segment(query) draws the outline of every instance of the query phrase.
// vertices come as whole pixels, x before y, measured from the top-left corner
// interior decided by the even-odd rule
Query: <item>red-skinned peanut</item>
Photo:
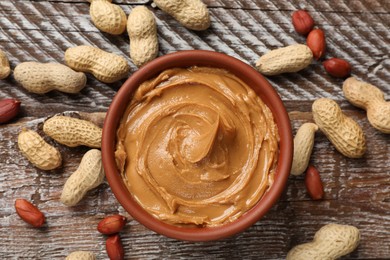
[[[324,194],[323,185],[318,171],[314,166],[310,165],[307,169],[306,171],[305,180],[305,185],[308,193],[313,200],[318,200],[322,199]]]
[[[106,243],[106,250],[107,254],[110,259],[111,260],[123,260],[124,258],[124,252],[120,237],[117,233],[116,235],[113,235],[107,238]]]
[[[326,71],[332,76],[339,78],[344,78],[350,75],[351,71],[351,65],[346,61],[342,59],[338,58],[332,58],[323,62],[323,65]]]
[[[296,10],[292,15],[292,22],[296,32],[302,35],[307,35],[312,29],[314,25],[314,21],[310,14],[307,11],[303,10]]]
[[[4,100],[0,100],[0,124],[3,123],[5,123],[16,117],[19,112],[20,108],[21,102],[15,99],[2,99]]]
[[[318,60],[324,55],[326,47],[325,35],[322,29],[313,29],[309,34],[307,38],[307,45],[311,50],[313,53],[313,57],[317,60]]]
[[[100,233],[104,234],[109,235],[113,234],[118,233],[122,230],[126,222],[126,218],[124,216],[118,215],[111,215],[113,216],[108,216],[106,217],[98,223],[98,225],[97,229]]]
[[[16,199],[15,204],[15,208],[17,213],[20,217],[21,219],[35,227],[40,227],[44,224],[45,220],[45,216],[44,215],[38,208],[28,201],[24,199]]]

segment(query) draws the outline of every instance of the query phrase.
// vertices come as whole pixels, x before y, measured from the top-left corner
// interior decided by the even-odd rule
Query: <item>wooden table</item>
[[[322,133],[317,133],[311,163],[318,168],[325,187],[325,198],[321,201],[312,201],[306,193],[303,176],[290,178],[285,192],[280,200],[265,217],[243,233],[221,241],[202,243],[192,243],[173,240],[154,233],[133,220],[117,202],[106,182],[88,195],[78,206],[69,208],[59,203],[59,196],[65,181],[76,168],[86,148],[69,148],[56,144],[63,156],[64,164],[60,169],[48,172],[36,169],[19,153],[16,142],[18,133],[22,127],[36,129],[46,117],[65,111],[105,111],[123,81],[112,84],[102,84],[89,74],[87,86],[80,94],[72,95],[54,92],[43,95],[31,94],[21,87],[12,76],[0,82],[0,98],[16,98],[22,101],[22,111],[17,119],[0,127],[0,254],[3,258],[62,259],[72,251],[91,250],[101,259],[107,258],[105,251],[105,237],[96,232],[96,224],[106,215],[119,213],[127,216],[130,220],[121,235],[127,258],[175,258],[282,259],[294,245],[311,240],[316,230],[328,223],[352,224],[361,230],[361,242],[359,248],[344,259],[390,259],[390,137],[375,130],[367,121],[366,112],[353,106],[345,100],[341,88],[343,80],[330,77],[324,70],[320,62],[315,61],[309,68],[298,73],[267,77],[283,99],[290,116],[294,131],[303,123],[312,121],[311,105],[316,98],[325,97],[335,99],[345,112],[361,125],[366,135],[368,150],[363,159],[349,159],[338,153]],[[305,38],[294,32],[290,16],[295,9],[305,8],[311,13],[318,27],[324,29],[327,39],[327,57],[339,57],[348,60],[353,65],[353,75],[380,87],[390,99],[390,0],[303,1],[269,0],[206,0],[212,17],[212,27],[202,32],[188,31],[168,15],[151,7],[151,3],[145,0],[115,0],[127,14],[136,6],[146,4],[156,15],[161,55],[181,50],[196,49],[215,50],[235,57],[253,66],[260,55],[272,49],[296,43],[305,43]],[[0,48],[8,54],[12,69],[23,61],[64,62],[64,52],[68,47],[87,44],[127,57],[133,73],[137,69],[131,62],[128,54],[129,42],[127,35],[113,36],[100,32],[90,21],[89,4],[86,0],[11,0],[0,2]],[[40,229],[31,228],[15,214],[14,200],[19,197],[31,200],[47,215],[47,227]]]

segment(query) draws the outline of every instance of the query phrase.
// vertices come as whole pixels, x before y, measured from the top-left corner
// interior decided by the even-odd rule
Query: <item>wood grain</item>
[[[89,75],[86,88],[76,95],[53,92],[43,95],[29,94],[11,77],[0,82],[0,98],[14,97],[22,101],[22,111],[19,117],[9,124],[0,126],[0,255],[5,259],[62,259],[71,252],[77,250],[90,250],[95,252],[99,259],[106,259],[104,244],[106,239],[96,231],[97,222],[108,214],[125,214],[130,220],[121,236],[126,250],[126,259],[148,258],[153,259],[211,259],[283,259],[292,246],[311,240],[316,230],[326,223],[332,222],[355,225],[362,231],[362,240],[357,250],[343,259],[390,259],[390,137],[375,130],[368,123],[365,111],[354,107],[344,99],[341,88],[342,80],[333,78],[326,74],[320,62],[314,62],[309,68],[297,73],[268,78],[280,95],[286,106],[295,132],[302,123],[312,121],[311,104],[316,98],[325,97],[335,99],[346,113],[358,121],[366,133],[368,150],[363,159],[347,159],[336,151],[323,134],[317,133],[311,162],[319,169],[325,188],[325,200],[312,202],[306,193],[302,176],[290,177],[286,190],[280,200],[264,218],[246,231],[234,237],[215,242],[191,243],[166,238],[148,230],[130,217],[117,202],[106,182],[88,195],[78,206],[71,208],[63,206],[58,200],[64,182],[76,168],[87,148],[66,148],[45,137],[47,141],[58,147],[63,155],[64,165],[58,170],[46,172],[36,169],[21,156],[17,149],[17,134],[23,126],[38,130],[45,117],[65,111],[83,111],[87,112],[106,111],[113,97],[123,82],[103,84]],[[275,1],[271,0],[204,0],[210,9],[212,25],[207,31],[197,32],[187,30],[165,13],[151,7],[151,0],[115,0],[127,14],[136,6],[146,4],[156,16],[160,48],[159,56],[176,51],[191,49],[205,49],[226,53],[253,66],[260,55],[272,49],[295,43],[304,43],[305,39],[294,32],[290,19],[293,10],[304,8],[312,14],[317,26],[325,30],[327,42],[327,57],[341,57],[351,62],[354,76],[378,86],[385,92],[386,99],[390,99],[390,0]],[[127,57],[133,73],[136,69],[128,55],[129,44],[128,35],[113,36],[100,32],[89,19],[89,3],[85,0],[10,0],[0,2],[0,48],[7,53],[12,68],[23,61],[56,62],[63,63],[64,51],[69,47],[85,43]],[[38,230],[28,226],[18,218],[13,207],[14,200],[20,197],[32,200],[47,216],[47,226]]]

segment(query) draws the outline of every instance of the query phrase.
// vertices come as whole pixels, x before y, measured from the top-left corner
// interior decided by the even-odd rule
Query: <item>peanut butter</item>
[[[155,78],[145,82],[139,86],[124,114],[117,132],[117,142],[116,159],[124,180],[134,199],[147,211],[155,217],[165,222],[176,225],[218,226],[235,220],[253,207],[272,184],[277,163],[279,137],[277,128],[270,110],[248,85],[232,74],[221,69],[202,67],[167,69]]]

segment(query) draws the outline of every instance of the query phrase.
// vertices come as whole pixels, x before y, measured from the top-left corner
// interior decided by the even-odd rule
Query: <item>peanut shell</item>
[[[313,54],[309,47],[303,44],[296,44],[290,46],[273,50],[260,57],[256,64],[256,68],[263,74],[269,76],[276,75],[284,73],[288,73],[297,72],[305,68],[311,64],[313,58]]]
[[[390,134],[390,102],[386,102],[384,98],[384,93],[380,89],[375,86],[365,82],[360,81],[353,77],[351,77],[344,81],[343,87],[343,91],[344,95],[349,102],[358,107],[365,109],[367,113],[368,120],[373,127],[385,134]]]
[[[321,130],[340,153],[350,158],[359,158],[363,156],[366,150],[366,143],[364,134],[362,129],[352,118],[345,116],[335,101],[324,98],[320,98],[314,102],[312,106],[313,116],[315,122]]]
[[[62,64],[54,63],[23,62],[16,66],[14,73],[15,80],[30,92],[38,94],[44,94],[53,90],[57,90],[66,93],[77,93],[85,87],[87,79],[85,74],[81,72],[77,72]]]
[[[154,0],[153,2],[163,11],[169,14],[180,23],[184,26],[189,29],[198,31],[205,30],[210,26],[210,17],[209,12],[206,5],[200,0]]]
[[[102,129],[91,122],[85,120],[64,116],[54,116],[45,121],[43,127],[43,131],[49,136],[59,143],[70,147],[74,147],[84,145],[93,148],[100,148],[101,146]]]
[[[85,195],[88,191],[97,187],[103,182],[104,178],[104,171],[103,169],[100,150],[92,149],[87,152],[83,157],[77,170],[69,177],[64,186],[60,199],[61,202],[67,206],[73,206],[77,204]]]
[[[139,67],[148,62],[154,59],[158,54],[158,49],[157,28],[155,19],[153,14],[147,8],[143,6],[139,6],[134,8],[131,12],[128,20],[127,29],[130,39],[130,55],[135,65]]]
[[[39,134],[32,130],[30,130],[23,128],[18,137],[18,145],[19,149],[24,156],[36,167],[43,170],[51,170],[59,167],[62,163],[62,158],[60,152],[54,147],[48,144]]]

